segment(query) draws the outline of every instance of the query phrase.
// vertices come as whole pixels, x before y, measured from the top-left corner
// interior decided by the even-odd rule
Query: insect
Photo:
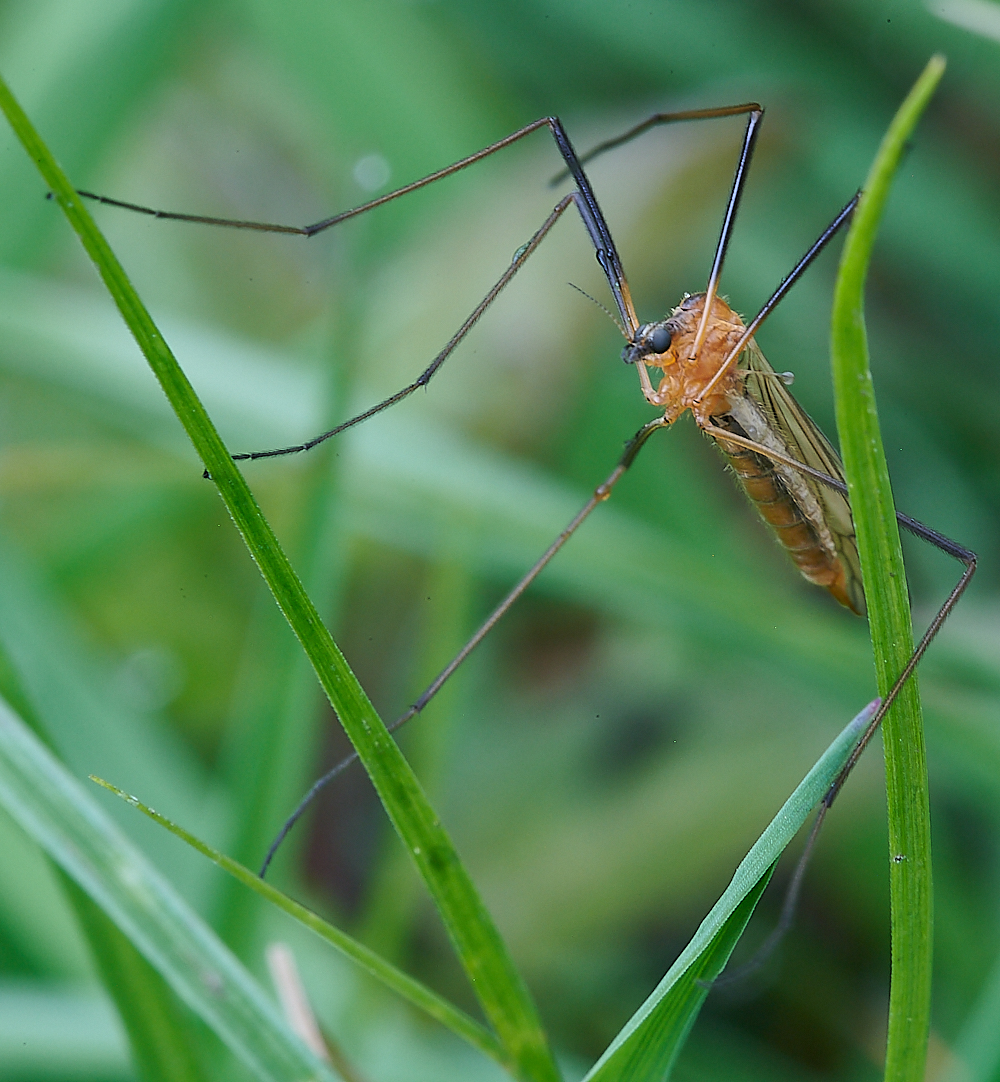
[[[298,445],[233,455],[234,459],[251,460],[304,452],[391,407],[427,384],[569,208],[575,206],[589,235],[614,300],[626,344],[622,359],[637,370],[642,395],[659,413],[630,440],[618,464],[566,528],[411,707],[389,728],[396,729],[421,711],[522,594],[598,504],[605,501],[651,435],[688,412],[727,458],[740,484],[807,580],[826,588],[838,602],[861,615],[865,607],[857,545],[840,462],[834,449],[786,388],[787,376],[775,373],[753,340],[757,330],[851,215],[859,196],[850,199],[751,321],[744,323],[717,291],[762,117],[763,109],[754,102],[720,108],[658,114],[580,158],[557,117],[544,117],[474,154],[393,192],[308,226],[296,227],[160,211],[86,192],[80,193],[109,205],[160,218],[243,229],[311,236],[464,169],[544,127],[550,132],[574,184],[458,330],[416,380],[352,418]],[[686,296],[667,318],[643,324],[637,316],[621,260],[583,164],[586,160],[627,141],[656,125],[746,114],[746,131],[706,288],[702,293]],[[900,524],[964,564],[965,570],[918,645],[823,804],[821,819],[898,693],[974,574],[976,554],[902,514]],[[353,760],[346,759],[318,781],[286,823],[265,859],[262,875],[278,845],[319,789]],[[649,372],[660,372],[655,386]]]

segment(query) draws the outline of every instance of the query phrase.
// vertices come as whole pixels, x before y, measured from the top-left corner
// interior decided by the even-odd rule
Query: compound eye
[[[665,326],[659,326],[653,331],[648,340],[653,351],[659,354],[667,351],[671,344],[671,335]]]

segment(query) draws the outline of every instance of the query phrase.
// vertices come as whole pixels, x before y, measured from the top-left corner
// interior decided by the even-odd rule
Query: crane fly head
[[[714,298],[703,345],[695,352],[695,342],[705,303],[705,293],[686,295],[666,320],[641,325],[621,355],[625,362],[660,369],[664,375],[652,402],[663,406],[671,420],[690,408],[700,420],[728,412],[728,396],[737,386],[734,364],[715,382],[709,394],[702,398],[703,392],[717,375],[730,351],[738,342],[745,328],[739,316],[719,297]]]

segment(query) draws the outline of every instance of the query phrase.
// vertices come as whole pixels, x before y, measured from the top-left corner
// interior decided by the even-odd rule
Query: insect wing
[[[843,468],[839,456],[821,430],[794,399],[757,346],[751,341],[741,358],[749,372],[762,373],[758,378],[746,378],[746,388],[787,443],[791,457],[840,481],[844,481]],[[847,590],[855,610],[862,615],[866,611],[860,563],[855,531],[849,503],[845,495],[807,475],[802,476],[822,506],[826,523],[833,537],[837,552],[845,571]]]

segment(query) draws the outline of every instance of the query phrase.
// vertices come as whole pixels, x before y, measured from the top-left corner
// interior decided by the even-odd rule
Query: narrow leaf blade
[[[504,1066],[509,1064],[502,1048],[491,1033],[474,1020],[413,978],[404,973],[370,949],[276,888],[249,869],[205,843],[166,817],[102,779],[93,777],[95,782],[120,797],[212,861],[244,885],[282,910],[328,942],[381,982]]]
[[[878,706],[873,702],[847,725],[790,796],[734,873],[732,881],[669,971],[587,1075],[584,1082],[650,1082],[666,1078],[687,1037],[708,992],[708,984],[720,974],[747,923],[779,857],[838,774]]]
[[[10,708],[0,699],[0,801],[15,820],[108,915],[189,1007],[198,1014],[259,1078],[275,1082],[307,1079],[332,1080],[336,1077],[290,1032],[274,1007],[239,962],[122,833]]]
[[[838,431],[861,560],[878,688],[884,697],[905,667],[913,651],[912,623],[898,527],[876,409],[864,318],[864,287],[879,222],[906,144],[945,70],[944,57],[933,56],[896,114],[873,162],[842,253],[832,312],[831,353]],[[933,926],[929,799],[921,704],[915,675],[903,687],[883,723],[890,853],[890,901],[892,929],[892,968],[885,1078],[919,1081],[924,1075],[930,1016]]]

